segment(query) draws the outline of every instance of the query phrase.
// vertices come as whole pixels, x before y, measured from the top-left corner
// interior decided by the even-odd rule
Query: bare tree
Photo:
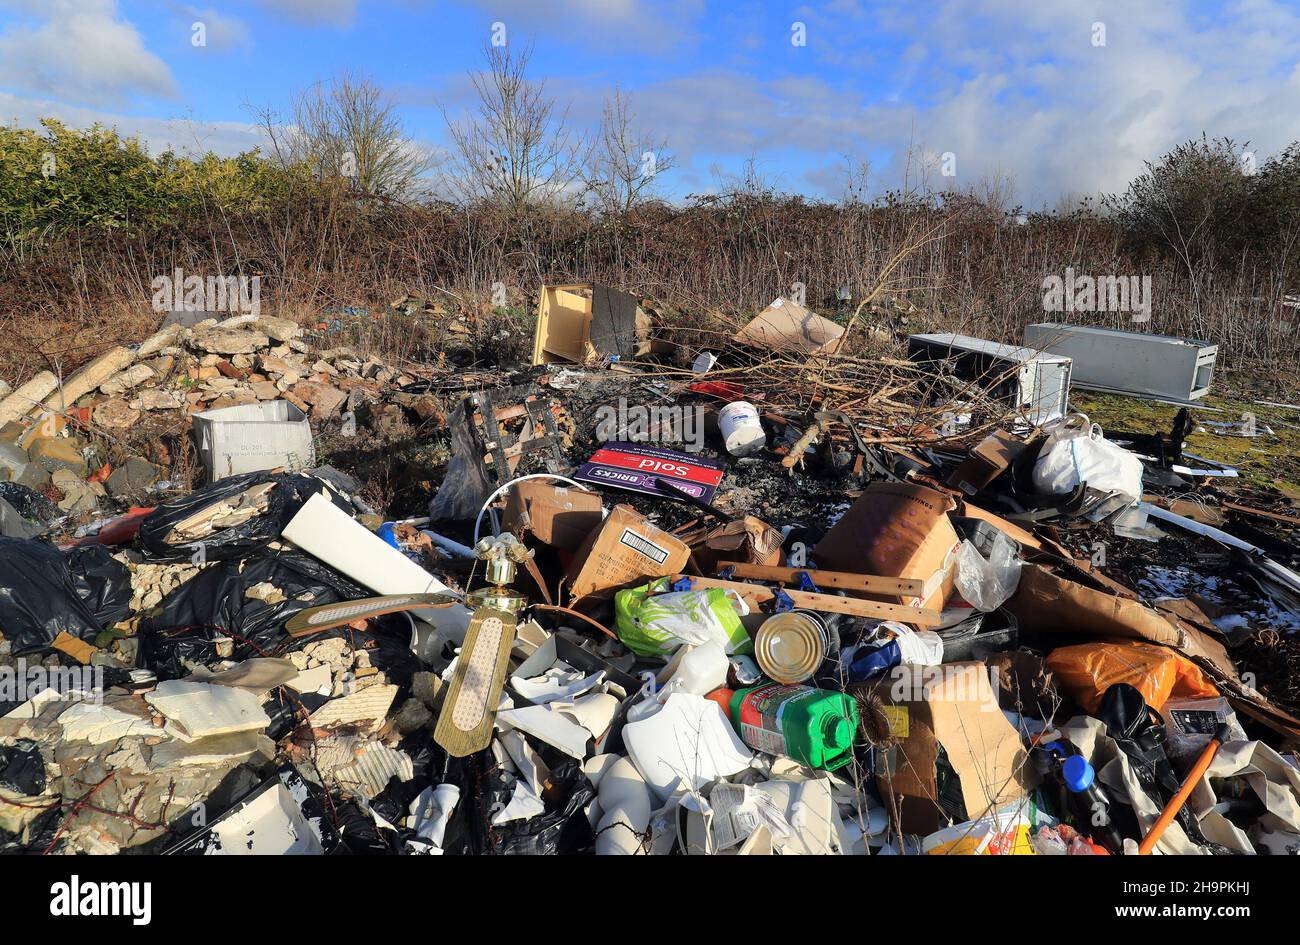
[[[625,213],[646,197],[658,176],[676,165],[675,156],[668,151],[666,139],[657,140],[636,127],[628,98],[616,86],[613,97],[605,100],[598,138],[589,153],[586,170],[586,183],[601,209],[608,213]]]
[[[982,175],[978,181],[967,185],[964,190],[966,195],[988,209],[1003,214],[1019,209],[1013,206],[1015,194],[1015,181],[1013,175],[996,168],[991,173]]]
[[[432,167],[432,157],[408,137],[391,95],[367,78],[343,74],[326,83],[319,83],[293,96],[287,117],[266,108],[260,114],[260,123],[273,153],[283,166],[306,165],[319,180],[344,179],[355,189],[372,195],[405,196],[417,189],[419,178]]]
[[[868,159],[855,158],[849,153],[842,155],[843,166],[840,172],[841,190],[839,198],[844,207],[856,207],[866,204],[870,196],[871,165]]]
[[[516,212],[532,204],[575,202],[581,198],[582,168],[585,157],[583,140],[567,128],[567,111],[557,112],[556,101],[546,94],[544,82],[530,81],[526,74],[531,50],[527,48],[515,55],[506,47],[487,46],[485,52],[488,70],[470,75],[478,98],[476,113],[457,123],[445,115],[452,143],[453,163],[447,176],[448,190],[464,199],[490,201]]]

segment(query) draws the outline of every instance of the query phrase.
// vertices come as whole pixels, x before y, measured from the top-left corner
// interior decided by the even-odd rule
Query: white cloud
[[[876,160],[875,187],[882,191],[903,183],[910,154],[956,154],[957,177],[950,181],[931,170],[931,186],[977,187],[984,178],[1011,177],[1018,201],[1031,208],[1054,204],[1059,195],[1120,192],[1144,166],[1183,141],[1205,134],[1247,142],[1261,159],[1300,138],[1300,15],[1273,0],[1227,0],[1215,16],[1201,14],[1185,0],[1058,0],[946,0],[942,3],[860,6],[851,0],[838,0],[826,8],[799,7],[794,14],[808,21],[809,46],[821,67],[802,74],[790,69],[772,77],[722,69],[674,78],[632,89],[636,112],[683,158],[682,181],[722,157],[733,172],[752,153],[770,167],[789,166],[788,156],[801,153],[821,166],[783,184],[794,189],[806,184],[836,197],[842,155]],[[898,43],[898,53],[884,72],[884,85],[856,84],[853,69],[826,68],[829,63],[866,64],[883,58],[881,39]],[[575,115],[590,116],[603,88],[565,82],[564,93],[576,98]],[[1093,46],[1093,23],[1106,25],[1106,46]]]
[[[178,20],[182,24],[187,41],[192,47],[193,27],[197,24],[202,24],[205,42],[202,48],[216,52],[225,52],[238,47],[248,48],[252,46],[252,40],[247,24],[239,18],[225,15],[209,7],[203,8],[181,4],[173,7]]]
[[[258,0],[264,8],[290,19],[307,24],[321,24],[342,27],[350,26],[354,20],[358,5],[356,0]]]
[[[71,101],[101,104],[119,103],[131,95],[175,96],[177,89],[167,64],[146,49],[136,28],[121,18],[114,0],[50,0],[44,4],[28,0],[10,0],[5,5],[19,14],[0,36],[0,85]]]
[[[201,121],[190,118],[160,118],[116,113],[83,106],[74,106],[50,100],[24,98],[0,91],[0,123],[12,123],[23,127],[38,128],[40,118],[55,118],[72,127],[85,128],[95,123],[114,128],[127,137],[139,137],[153,155],[168,150],[196,155],[210,151],[222,155],[232,155],[264,144],[264,134],[252,123],[231,121]]]
[[[1295,50],[1300,42],[1300,17],[1273,0],[1229,0],[1215,16],[1203,17],[1182,0],[1146,0],[1142,3],[1069,0],[1047,4],[1014,0],[985,0],[975,3],[950,1],[909,18],[900,7],[893,12],[912,37],[925,30],[928,59],[922,70],[932,84],[912,89],[906,104],[876,104],[863,116],[868,140],[889,146],[894,155],[893,174],[898,177],[907,134],[934,151],[952,151],[957,155],[959,187],[1003,171],[1016,179],[1018,197],[1030,207],[1051,204],[1059,194],[1120,191],[1144,166],[1181,142],[1205,134],[1250,141],[1258,154],[1274,153],[1300,137],[1300,84],[1295,79]],[[1105,46],[1093,46],[1093,22],[1105,23]]]
[[[959,188],[999,174],[1013,178],[1019,201],[1032,208],[1054,204],[1059,195],[1121,191],[1147,161],[1202,133],[1248,141],[1261,159],[1300,138],[1300,14],[1285,0],[1222,0],[1211,10],[1195,0],[939,0],[837,1],[792,7],[790,17],[808,22],[809,56],[773,56],[769,64],[727,56],[754,43],[733,22],[710,32],[699,0],[673,0],[656,6],[642,0],[560,0],[544,14],[529,0],[468,0],[484,13],[484,24],[502,18],[516,40],[532,31],[545,43],[590,44],[604,56],[624,43],[637,68],[588,75],[579,56],[546,83],[577,125],[594,129],[603,99],[621,78],[642,128],[667,141],[681,163],[663,182],[675,194],[700,189],[718,167],[733,175],[752,154],[769,174],[785,169],[782,186],[837,192],[842,156],[872,160],[877,191],[900,185],[909,152],[955,153]],[[0,37],[0,85],[84,106],[65,110],[89,115],[132,94],[171,92],[172,77],[119,14],[114,0],[0,0],[21,15]],[[456,114],[473,94],[462,71],[450,70],[436,90],[416,81],[400,88],[404,107],[444,104]],[[359,12],[356,0],[256,0],[263,8],[318,22],[346,25]],[[641,59],[652,56],[661,77],[676,48],[717,41],[716,55],[701,49],[701,69],[637,85]],[[208,127],[214,149],[228,153],[249,146],[256,136],[246,124],[184,124],[182,137]],[[125,130],[142,130],[150,140],[177,139],[174,123],[114,115]],[[787,35],[769,24],[762,41],[775,52]],[[1106,26],[1106,46],[1093,46],[1093,23]],[[234,19],[224,41],[238,42],[240,22]],[[216,0],[189,0],[201,11]]]
[[[468,0],[485,14],[484,42],[488,39],[487,22],[501,22],[506,25],[508,38],[514,43],[539,32],[574,45],[597,44],[603,52],[628,44],[628,53],[651,53],[662,54],[696,45],[698,41],[697,21],[705,12],[704,0],[554,0],[545,4],[532,0]]]

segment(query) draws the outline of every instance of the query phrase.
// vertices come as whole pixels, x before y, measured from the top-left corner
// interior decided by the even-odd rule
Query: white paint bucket
[[[744,401],[736,401],[723,408],[718,415],[720,429],[728,452],[736,456],[746,456],[761,450],[766,444],[766,435],[761,425],[756,407],[751,403]]]

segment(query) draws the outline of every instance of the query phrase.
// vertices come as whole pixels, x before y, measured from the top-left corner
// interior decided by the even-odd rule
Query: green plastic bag
[[[715,639],[728,654],[749,652],[753,645],[741,622],[732,598],[724,589],[716,588],[677,592],[665,592],[670,583],[664,578],[639,587],[617,592],[615,596],[616,627],[620,640],[639,656],[667,656],[685,643],[699,645]]]

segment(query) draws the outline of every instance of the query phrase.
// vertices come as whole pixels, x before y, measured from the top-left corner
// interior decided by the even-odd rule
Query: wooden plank
[[[1279,513],[1257,509],[1231,502],[1225,501],[1221,503],[1223,508],[1244,514],[1261,517],[1267,519],[1300,526],[1300,518]]]
[[[798,608],[831,613],[840,613],[880,620],[891,620],[923,627],[938,627],[942,620],[938,611],[833,595],[786,589],[786,593]],[[735,591],[759,604],[775,598],[776,590],[763,585],[678,574],[669,579],[674,582],[684,577],[691,579],[692,587],[712,588],[716,587]]]
[[[799,581],[798,574],[806,572],[819,587],[829,587],[888,595],[911,596],[923,596],[925,583],[920,580],[878,576],[816,569],[758,565],[741,562],[724,561],[718,563],[718,571],[731,566],[736,577],[786,583]]]

